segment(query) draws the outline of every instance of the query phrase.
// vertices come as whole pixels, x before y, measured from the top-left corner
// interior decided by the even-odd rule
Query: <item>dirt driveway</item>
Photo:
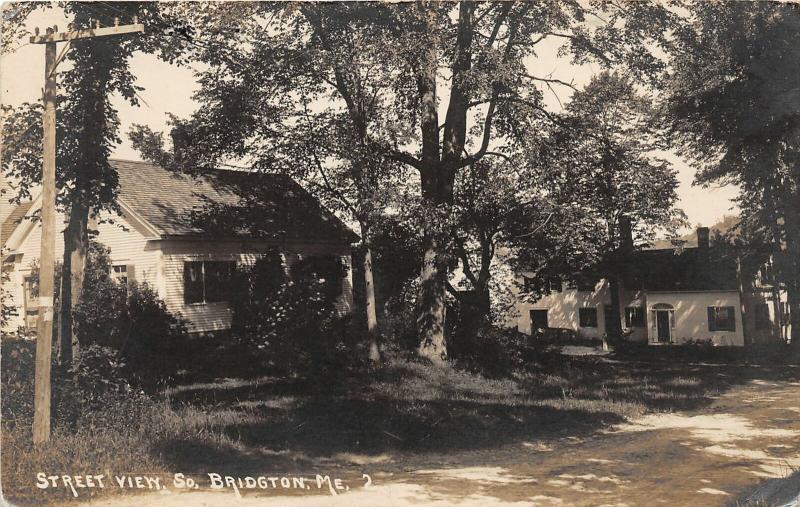
[[[235,490],[229,487],[214,491],[203,489],[186,492],[176,491],[170,485],[157,493],[109,498],[90,503],[94,506],[172,507],[177,506],[342,506],[497,505],[642,506],[646,505],[697,506],[723,505],[764,478],[781,477],[800,466],[800,382],[755,380],[729,390],[705,409],[688,412],[650,415],[583,439],[575,436],[546,442],[533,441],[487,450],[421,456],[401,453],[378,456],[349,456],[350,465],[341,465],[341,461],[319,464],[331,478],[340,477],[353,488],[334,495],[327,488],[304,491],[271,489]],[[371,475],[372,485],[364,488],[361,472]]]

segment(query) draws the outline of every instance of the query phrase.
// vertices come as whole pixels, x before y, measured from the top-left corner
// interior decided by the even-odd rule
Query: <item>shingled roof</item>
[[[358,240],[358,236],[290,177],[285,175],[226,170],[212,170],[193,175],[174,172],[150,163],[119,160],[110,160],[110,164],[119,174],[119,198],[163,237],[185,237],[232,238],[326,241],[351,243]]]
[[[713,247],[696,247],[681,249],[663,249],[643,250],[634,253],[627,270],[624,283],[627,288],[636,289],[640,288],[652,291],[734,290],[738,287],[736,261]]]
[[[21,221],[25,216],[33,203],[31,202],[27,202],[17,205],[0,225],[0,246],[4,246],[6,242],[19,225]]]

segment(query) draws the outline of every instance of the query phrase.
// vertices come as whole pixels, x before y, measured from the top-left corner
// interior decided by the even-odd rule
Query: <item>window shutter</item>
[[[126,266],[127,274],[128,285],[132,285],[136,283],[136,276],[135,265],[133,264],[129,264]]]
[[[708,316],[708,330],[712,332],[716,332],[716,317],[715,308],[713,307],[709,307],[707,308]]]

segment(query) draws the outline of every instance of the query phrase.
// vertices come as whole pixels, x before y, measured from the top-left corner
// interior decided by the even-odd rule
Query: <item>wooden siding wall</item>
[[[158,254],[155,243],[151,241],[141,232],[132,226],[126,218],[104,213],[100,218],[96,240],[109,248],[112,264],[134,265],[134,276],[137,282],[146,283],[157,289],[157,264]],[[5,325],[4,332],[13,331],[24,324],[24,277],[29,275],[40,254],[41,226],[36,224],[18,248],[18,253],[10,273],[10,280],[2,284],[4,294],[10,294],[17,314]],[[64,240],[63,231],[66,217],[60,212],[56,218],[57,230],[55,256],[57,262],[62,262],[64,250]],[[113,218],[114,223],[107,223],[103,220]]]
[[[549,294],[534,302],[517,301],[516,308],[518,317],[517,326],[519,331],[526,334],[531,334],[530,310],[543,309],[548,310],[548,325],[552,328],[569,329],[575,331],[577,335],[583,338],[601,338],[606,332],[605,307],[610,306],[610,293],[606,282],[602,281],[595,285],[595,291],[582,291],[567,288],[566,284],[562,284],[562,291]],[[629,306],[645,307],[645,294],[641,291],[633,291],[621,290],[620,295],[620,305],[622,325],[624,329],[625,308]],[[579,327],[579,308],[595,308],[597,312],[597,327]],[[628,339],[635,341],[647,341],[647,327],[636,327],[624,330],[628,332]],[[522,278],[517,282],[522,285]]]
[[[713,291],[691,292],[651,292],[647,294],[649,335],[651,343],[656,341],[657,330],[650,314],[654,305],[659,304],[669,304],[675,309],[675,326],[671,331],[673,343],[684,343],[691,340],[711,341],[714,345],[727,346],[744,346],[744,338],[740,308],[740,299],[737,291]],[[735,331],[709,331],[707,307],[733,307],[735,312]]]
[[[111,216],[102,216],[98,228],[97,240],[110,248],[112,264],[133,265],[135,281],[150,285],[165,302],[169,311],[186,319],[190,331],[199,333],[223,330],[230,327],[230,309],[226,303],[185,304],[183,294],[183,262],[193,260],[234,260],[246,265],[252,264],[258,256],[275,247],[282,252],[285,262],[289,266],[306,256],[328,254],[340,256],[347,268],[343,286],[343,292],[337,304],[340,315],[352,312],[353,303],[351,253],[349,245],[314,243],[270,243],[176,240],[159,240],[149,238],[146,232],[136,228],[135,221],[113,216],[113,223],[103,222]],[[5,294],[11,294],[11,304],[17,308],[17,314],[7,324],[3,331],[12,331],[24,325],[24,277],[30,274],[32,265],[40,255],[41,228],[37,224],[20,246],[16,261],[10,269],[10,279],[1,286]],[[57,259],[63,258],[64,245],[63,240],[64,216],[60,215],[56,218],[59,225],[55,255]]]
[[[163,266],[163,297],[168,309],[173,313],[186,319],[190,332],[201,333],[225,330],[231,327],[231,311],[229,305],[223,302],[188,304],[184,302],[183,272],[184,262],[202,260],[224,260],[235,261],[243,265],[252,265],[258,257],[271,249],[276,249],[281,252],[285,264],[289,267],[300,259],[307,256],[329,254],[341,257],[347,267],[343,287],[343,293],[338,302],[339,314],[349,313],[353,308],[351,258],[349,245],[312,243],[259,243],[235,241],[197,241],[176,239],[160,241]]]

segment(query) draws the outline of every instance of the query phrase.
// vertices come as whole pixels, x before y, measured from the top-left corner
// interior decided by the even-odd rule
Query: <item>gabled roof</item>
[[[326,241],[351,243],[358,240],[358,236],[291,178],[285,175],[226,170],[205,171],[196,176],[173,172],[151,163],[117,160],[110,160],[110,165],[119,173],[119,201],[163,237],[233,238]]]
[[[33,204],[32,200],[31,202],[27,202],[17,205],[0,225],[0,246],[5,246],[8,240],[20,224],[22,220],[28,212]]]

